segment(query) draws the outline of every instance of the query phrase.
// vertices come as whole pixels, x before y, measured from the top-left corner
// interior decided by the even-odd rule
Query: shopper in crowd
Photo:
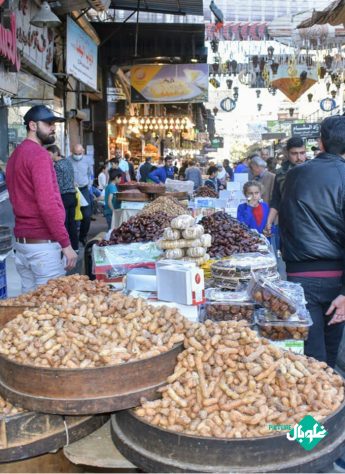
[[[0,161],[0,184],[4,183],[5,181],[5,164],[1,159]]]
[[[149,178],[156,183],[163,184],[164,184],[167,178],[174,180],[174,172],[173,161],[172,157],[168,155],[165,159],[164,162],[164,166],[160,166],[155,170],[150,172],[149,174]]]
[[[237,211],[237,219],[241,222],[245,223],[250,229],[256,229],[260,233],[262,233],[266,225],[269,212],[269,207],[267,203],[262,200],[262,195],[263,187],[261,183],[257,181],[247,181],[243,187],[243,193],[248,201],[239,205]]]
[[[344,269],[345,232],[345,116],[332,116],[325,119],[321,125],[321,138],[320,147],[322,152],[312,160],[289,171],[286,177],[279,210],[283,257],[285,261],[288,279],[303,286],[308,308],[313,321],[305,347],[305,353],[334,367],[343,332],[345,317],[345,289],[343,285]]]
[[[122,203],[117,199],[116,195],[118,191],[117,185],[119,184],[122,177],[122,173],[120,169],[113,169],[109,171],[109,183],[106,187],[105,192],[105,196],[104,215],[106,219],[108,227],[110,231],[113,213],[116,209],[120,209]]]
[[[283,189],[288,172],[296,166],[305,162],[306,160],[306,151],[302,137],[294,136],[288,140],[286,145],[287,159],[276,173],[272,196],[270,203],[270,210],[267,222],[266,231],[267,235],[271,234],[273,224],[277,219],[280,206],[281,197]]]
[[[179,172],[178,163],[176,160],[174,163],[174,174],[177,178]]]
[[[272,173],[267,170],[267,164],[259,155],[255,155],[251,157],[249,166],[253,176],[253,180],[262,183],[262,198],[265,202],[269,204],[271,199],[274,185],[275,178],[275,174]]]
[[[212,189],[216,192],[218,193],[223,187],[221,183],[217,177],[218,175],[218,170],[217,166],[210,166],[207,171],[208,178],[205,180],[204,185],[207,186]]]
[[[181,180],[185,180],[185,172],[188,167],[189,163],[190,162],[186,159],[184,159],[180,168],[178,172],[178,179]]]
[[[260,152],[260,156],[266,163],[267,161],[270,157],[270,149],[266,147],[262,148],[261,148]]]
[[[196,190],[201,186],[202,186],[202,176],[200,168],[196,165],[196,160],[189,160],[189,165],[185,172],[185,179],[188,181],[193,181],[194,185],[193,187],[195,191]]]
[[[266,160],[267,165],[267,168],[270,172],[275,174],[276,173],[276,169],[278,162],[276,158],[272,157],[271,157]]]
[[[247,157],[241,161],[236,167],[234,173],[249,173],[249,157]]]
[[[223,162],[223,166],[225,170],[229,177],[229,181],[234,181],[234,174],[233,170],[230,165],[230,161],[228,159],[224,159]]]
[[[223,188],[226,188],[226,183],[229,181],[229,177],[224,168],[222,164],[217,164],[218,173],[217,178],[220,182]]]
[[[55,123],[65,121],[60,117],[56,116],[49,108],[43,105],[38,105],[31,108],[24,116],[24,121],[27,131],[27,137],[13,152],[8,162],[6,170],[6,180],[10,198],[15,217],[15,225],[14,232],[16,240],[14,247],[16,267],[21,279],[23,293],[33,290],[39,285],[44,284],[50,279],[65,275],[65,269],[69,270],[75,267],[77,260],[77,255],[71,246],[69,236],[65,226],[65,213],[51,157],[43,145],[52,145],[55,140]]]
[[[153,158],[149,156],[145,158],[145,162],[139,167],[137,174],[137,180],[141,182],[147,182],[150,172],[153,171],[152,159]]]
[[[55,170],[58,184],[62,200],[65,210],[66,217],[65,218],[65,226],[68,232],[72,248],[76,251],[78,251],[78,231],[75,218],[76,206],[77,206],[76,189],[74,183],[74,173],[72,165],[66,158],[62,156],[59,147],[55,145],[51,145],[46,148],[53,160]]]
[[[131,157],[131,153],[128,151],[127,151],[124,156],[125,160],[128,164],[128,168],[129,180],[132,181],[136,181],[136,176],[133,163],[132,164]]]
[[[73,167],[75,183],[84,197],[88,204],[89,205],[81,207],[83,218],[80,225],[79,234],[79,242],[85,246],[90,226],[92,213],[92,203],[90,191],[93,181],[93,171],[91,163],[87,156],[85,156],[83,146],[80,144],[76,144],[73,148],[72,155],[67,158],[71,163]]]
[[[104,164],[101,168],[97,178],[98,189],[101,191],[105,190],[108,180],[107,166],[105,165]]]
[[[116,157],[119,161],[119,167],[124,174],[124,177],[126,182],[130,181],[129,168],[129,164],[127,160],[123,157],[122,157],[120,153],[117,152]]]

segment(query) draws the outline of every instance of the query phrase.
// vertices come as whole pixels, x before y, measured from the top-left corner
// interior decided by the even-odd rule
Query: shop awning
[[[139,10],[141,11],[166,14],[185,15],[190,15],[203,16],[203,0],[140,0],[139,5]],[[138,4],[138,0],[111,0],[111,8],[122,10],[137,10]]]
[[[328,7],[321,11],[314,10],[310,18],[300,23],[297,28],[308,28],[314,25],[319,24],[319,25],[328,24],[335,26],[335,25],[344,24],[345,27],[345,0],[334,0]]]

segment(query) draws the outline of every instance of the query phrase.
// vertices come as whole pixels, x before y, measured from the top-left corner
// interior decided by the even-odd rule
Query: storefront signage
[[[67,17],[67,33],[66,70],[67,74],[70,74],[92,89],[97,90],[97,46],[93,40],[69,17]]]
[[[215,149],[222,148],[224,147],[224,138],[222,137],[214,137],[211,141],[211,147]]]
[[[122,87],[120,85],[117,87],[107,87],[107,102],[116,102],[120,100],[126,100],[126,96]]]
[[[267,39],[268,35],[267,23],[263,22],[227,22],[220,31],[216,31],[216,27],[215,23],[209,23],[205,26],[205,30],[206,40],[210,41],[214,39],[225,40],[231,41],[232,40],[238,41],[245,40],[263,40]]]
[[[30,24],[31,18],[39,11],[39,7],[33,2],[27,2],[18,0],[15,7],[16,9],[17,27],[16,31],[18,46],[21,52],[24,63],[39,76],[51,83],[55,83],[56,80],[52,73],[53,65],[54,39],[52,29],[36,27]]]
[[[208,75],[209,73],[207,64],[170,64],[168,65],[147,65],[133,66],[131,69],[131,101],[138,103],[181,103],[185,102],[192,103],[208,102]]]
[[[302,124],[292,124],[291,127],[291,134],[294,136],[299,136],[306,139],[316,139],[320,137],[320,129],[321,127],[319,123],[306,123]]]
[[[3,25],[0,25],[0,55],[5,58],[15,67],[16,71],[19,71],[21,63],[19,54],[17,50],[16,27],[16,17],[13,12],[10,17],[10,29],[5,28]]]

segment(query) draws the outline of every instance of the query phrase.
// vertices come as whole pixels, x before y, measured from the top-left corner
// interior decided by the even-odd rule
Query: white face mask
[[[73,154],[72,156],[74,160],[78,161],[82,160],[83,156],[82,154],[80,155]]]

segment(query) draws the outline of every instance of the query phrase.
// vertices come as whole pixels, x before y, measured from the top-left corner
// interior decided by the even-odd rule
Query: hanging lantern
[[[335,99],[337,94],[337,91],[336,90],[332,90],[331,93],[332,98]]]
[[[276,75],[278,71],[279,65],[279,63],[272,63],[271,66],[271,68],[273,75]]]
[[[233,96],[234,100],[237,101],[239,96],[238,87],[234,87],[233,90],[234,91]]]
[[[326,85],[327,92],[331,91],[330,90],[331,83],[329,82],[327,82]]]
[[[292,117],[293,117],[295,109],[292,107],[288,109],[289,111],[289,116]]]
[[[231,79],[227,79],[226,82],[227,88],[230,90],[232,88],[233,82]]]
[[[231,63],[231,68],[232,72],[236,77],[237,71],[237,66],[238,64],[236,60],[232,60]]]
[[[261,111],[262,107],[262,104],[260,103],[258,103],[257,106],[258,111]]]
[[[116,122],[116,123],[120,125],[122,123],[121,118],[118,118]]]
[[[276,87],[272,87],[272,95],[275,96],[277,91],[277,88]]]
[[[313,94],[311,93],[310,92],[307,96],[309,102],[311,103],[313,98]]]
[[[256,55],[252,57],[252,62],[255,69],[257,67],[259,63],[259,59],[257,55]]]
[[[261,94],[261,90],[259,89],[258,89],[255,91],[256,93],[257,98],[259,98]]]
[[[325,67],[321,66],[318,71],[320,79],[323,79],[325,76],[327,71]]]
[[[325,62],[326,66],[327,69],[331,69],[333,61],[333,57],[330,55],[328,55],[324,57]]]
[[[213,110],[214,115],[216,116],[219,110],[217,107],[214,107]]]
[[[163,122],[165,125],[168,124],[168,120],[166,117]]]
[[[274,48],[273,46],[269,46],[267,49],[268,55],[268,59],[272,59],[273,58]]]
[[[210,43],[211,47],[213,53],[217,53],[218,52],[218,48],[219,42],[217,39],[213,39]]]
[[[140,121],[140,124],[143,124],[141,125],[145,124],[145,120],[143,117]]]
[[[122,122],[123,124],[127,124],[127,119],[125,118],[123,118]]]

